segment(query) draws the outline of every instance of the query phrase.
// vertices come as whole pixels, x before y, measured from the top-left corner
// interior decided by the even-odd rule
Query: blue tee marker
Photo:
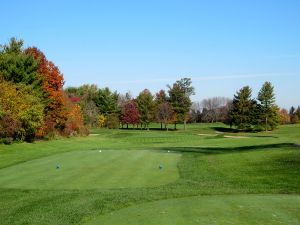
[[[163,165],[161,163],[159,166],[160,171],[161,170],[163,170]]]
[[[56,170],[59,170],[61,167],[58,163],[56,166]]]

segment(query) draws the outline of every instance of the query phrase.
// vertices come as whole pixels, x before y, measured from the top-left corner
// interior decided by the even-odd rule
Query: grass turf
[[[180,158],[180,153],[173,153],[143,150],[122,151],[118,150],[94,150],[92,151],[83,151],[69,152],[41,158],[22,163],[0,170],[0,188],[38,189],[98,189],[140,187],[151,187],[163,185],[171,182],[177,180],[179,176],[177,168],[177,163]],[[161,170],[158,166],[162,166]]]
[[[258,225],[265,224],[280,225],[284,224],[295,225],[299,224],[300,220],[300,196],[274,195],[261,196],[261,195],[236,195],[232,196],[202,196],[177,199],[172,199],[153,202],[130,207],[98,217],[85,225],[96,225],[100,224],[111,225],[138,225],[142,224],[153,225],[161,224],[166,225],[188,225],[201,224],[230,225],[234,224],[243,225]]]
[[[272,194],[281,198],[282,194],[288,194],[299,203],[300,185],[299,179],[300,163],[300,149],[293,144],[300,142],[300,125],[284,126],[274,132],[262,133],[228,133],[228,127],[220,124],[192,124],[187,131],[181,130],[177,131],[163,132],[155,130],[150,131],[128,130],[114,130],[96,129],[92,132],[100,135],[83,138],[62,139],[46,142],[38,142],[34,144],[19,143],[8,146],[0,145],[0,173],[7,179],[18,176],[16,168],[22,169],[24,165],[39,161],[45,163],[46,159],[55,157],[62,158],[69,155],[84,154],[100,148],[104,150],[133,151],[149,150],[178,152],[182,155],[177,163],[179,178],[175,181],[161,185],[104,189],[100,187],[93,189],[84,186],[80,189],[37,189],[38,185],[34,185],[30,188],[24,187],[25,177],[19,184],[24,185],[14,188],[8,187],[4,188],[6,182],[0,182],[0,212],[1,224],[54,224],[58,225],[79,224],[95,220],[98,216],[109,215],[117,210],[133,207],[131,213],[136,210],[135,205],[143,206],[146,202],[151,202],[164,205],[164,200],[174,201],[178,198],[204,195],[213,200],[219,195],[227,195],[229,199],[241,194],[250,198],[253,194],[266,195]],[[286,215],[281,217],[283,224],[289,224],[291,218],[298,219],[279,207],[286,204],[276,200],[268,205],[268,200],[262,198],[259,202],[268,206],[274,204],[273,208]],[[254,204],[249,218],[259,218],[259,204]],[[244,139],[225,138],[224,136],[248,136]],[[208,208],[218,204],[222,204],[226,199],[219,198],[219,203],[208,204]],[[201,136],[197,134],[216,134],[216,131],[225,133],[217,133],[217,136]],[[187,215],[186,221],[193,221],[198,224],[191,215]],[[7,177],[6,172],[11,170],[17,173]],[[272,224],[271,218],[265,217],[266,224]],[[168,216],[171,221],[177,218],[176,214]],[[116,173],[113,177],[120,180],[121,173]],[[248,216],[240,221],[247,225]],[[120,221],[124,220],[121,215],[115,218]],[[298,212],[297,206],[290,209]],[[209,224],[213,224],[213,220],[209,218]],[[41,173],[33,169],[32,173]],[[129,212],[127,220],[132,218]],[[182,216],[178,213],[178,222]],[[149,161],[146,156],[145,164]],[[124,165],[134,165],[125,163]],[[87,171],[86,176],[90,176]],[[34,180],[34,176],[29,177]],[[237,204],[241,200],[237,199]]]

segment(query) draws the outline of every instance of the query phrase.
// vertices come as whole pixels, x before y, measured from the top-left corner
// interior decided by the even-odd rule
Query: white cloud
[[[183,77],[187,77],[191,78],[193,82],[201,81],[218,80],[223,80],[244,79],[248,79],[255,78],[266,77],[295,76],[300,76],[300,72],[298,73],[272,73],[252,74],[244,74],[228,75],[216,76],[212,75],[208,76],[195,76],[167,77],[165,78],[147,79],[131,80],[111,82],[107,83],[108,84],[126,85],[127,84],[147,84],[151,83],[151,84],[155,83],[159,83],[166,82],[164,83],[173,82]]]

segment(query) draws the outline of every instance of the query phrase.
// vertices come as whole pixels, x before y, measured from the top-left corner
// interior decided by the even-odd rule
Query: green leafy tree
[[[136,100],[137,103],[140,116],[140,124],[145,126],[143,127],[149,129],[149,123],[153,120],[154,110],[154,104],[153,97],[151,93],[148,89],[145,89],[139,94]]]
[[[184,78],[180,80],[175,82],[172,86],[168,85],[169,90],[168,91],[169,95],[169,99],[173,109],[176,115],[176,121],[174,121],[175,130],[177,121],[184,122],[184,129],[186,129],[186,123],[188,119],[188,115],[192,102],[190,98],[190,96],[194,94],[194,87],[191,86],[192,83],[190,78]]]
[[[251,129],[254,121],[254,117],[256,110],[256,101],[251,98],[252,94],[252,90],[249,86],[245,86],[236,93],[233,100],[231,113],[230,114],[232,124],[236,126],[240,129]]]
[[[277,126],[279,122],[279,116],[278,112],[279,110],[275,103],[275,99],[274,88],[270,82],[265,82],[262,87],[258,94],[259,108],[259,115],[260,121],[259,119],[260,124],[264,123],[265,131],[272,130],[277,127]]]

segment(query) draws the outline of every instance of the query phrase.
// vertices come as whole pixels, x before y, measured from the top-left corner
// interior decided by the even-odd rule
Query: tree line
[[[274,88],[270,82],[265,82],[263,85],[256,98],[252,98],[252,89],[248,86],[246,86],[237,91],[233,98],[233,99],[222,97],[216,97],[205,99],[200,102],[194,102],[191,108],[190,115],[190,122],[208,123],[221,122],[241,130],[256,131],[266,130],[266,131],[275,129],[280,123],[281,125],[288,124],[295,124],[300,123],[300,105],[298,108],[292,107],[289,111],[283,108],[279,108],[275,103],[275,99]]]
[[[292,107],[289,112],[285,109],[281,109],[276,105],[274,88],[270,82],[264,83],[256,98],[252,98],[252,89],[247,85],[236,92],[232,99],[221,97],[208,98],[198,102],[192,102],[190,97],[196,93],[190,78],[183,78],[170,85],[166,85],[167,90],[161,90],[156,93],[152,93],[147,88],[140,92],[136,98],[132,97],[130,93],[121,94],[108,88],[99,88],[94,84],[86,84],[79,87],[69,87],[63,90],[64,80],[63,75],[55,64],[46,58],[45,54],[36,47],[23,48],[23,41],[12,38],[9,43],[1,46],[0,51],[0,142],[10,143],[14,140],[25,141],[32,141],[36,138],[52,138],[59,135],[65,136],[80,135],[86,135],[90,127],[105,127],[113,129],[131,127],[148,130],[151,122],[160,123],[161,130],[168,130],[171,124],[175,131],[178,123],[183,123],[186,130],[186,123],[197,122],[222,122],[238,129],[250,131],[274,130],[279,124],[300,123],[300,107],[296,108]]]
[[[56,135],[61,135],[65,136],[85,134],[87,131],[84,126],[80,106],[71,102],[63,90],[64,80],[63,76],[56,65],[47,59],[43,52],[35,47],[23,48],[23,41],[12,38],[9,43],[1,46],[0,51],[0,142],[10,143],[14,140],[25,141],[32,141],[36,138],[50,138]]]
[[[194,94],[194,88],[190,78],[182,78],[171,85],[167,85],[169,91],[161,90],[153,95],[148,89],[144,89],[136,98],[133,98],[130,93],[120,94],[116,92],[112,92],[109,88],[99,88],[95,85],[83,85],[79,87],[68,87],[65,90],[72,102],[79,104],[82,110],[85,124],[90,127],[98,126],[112,128],[127,128],[130,126],[142,129],[149,129],[149,124],[152,122],[157,122],[161,124],[161,129],[169,129],[168,124],[173,123],[176,130],[176,124],[181,122],[185,124],[188,122],[190,108],[192,104],[190,96]]]

